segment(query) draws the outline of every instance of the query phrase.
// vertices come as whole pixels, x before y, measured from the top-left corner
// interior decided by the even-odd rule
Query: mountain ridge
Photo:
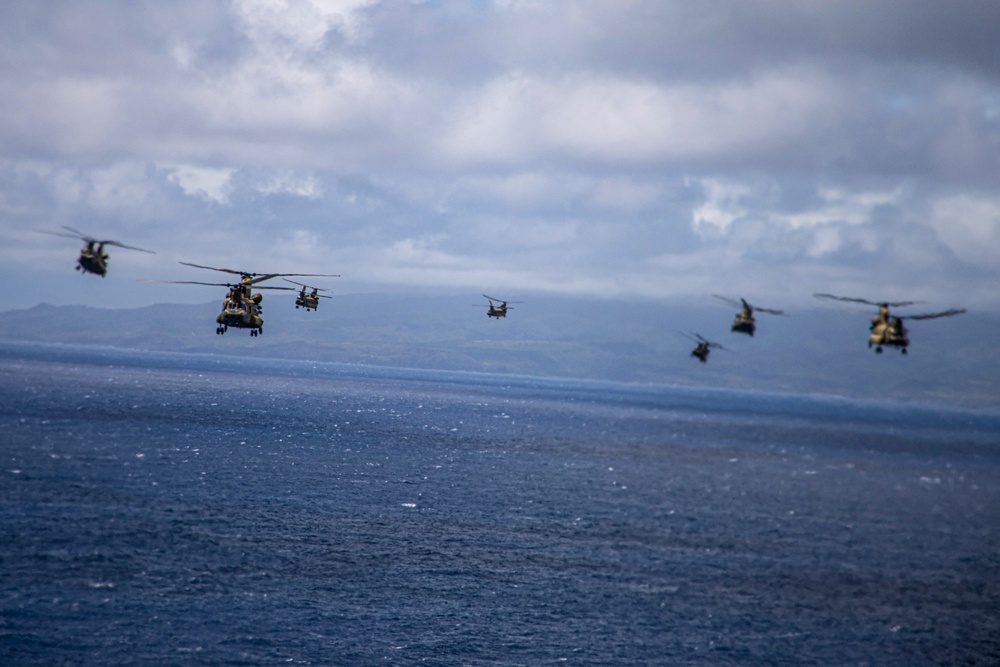
[[[759,316],[756,337],[729,332],[733,309],[714,305],[612,301],[532,296],[501,321],[470,308],[470,295],[351,294],[323,301],[318,312],[295,309],[291,299],[268,295],[263,304],[264,335],[252,339],[247,331],[232,329],[222,337],[214,334],[218,300],[195,305],[163,303],[134,308],[112,309],[85,305],[58,306],[42,303],[27,309],[0,312],[0,335],[4,340],[117,346],[131,349],[239,355],[438,370],[449,370],[635,382],[666,382],[675,384],[894,399],[979,407],[1000,405],[1000,352],[993,339],[1000,320],[991,314],[969,313],[948,321],[918,322],[911,326],[911,352],[904,356],[892,349],[879,356],[866,348],[868,315],[834,309],[815,308],[785,317]],[[689,355],[694,344],[684,336],[697,333],[724,345],[726,350],[714,350],[705,365]]]

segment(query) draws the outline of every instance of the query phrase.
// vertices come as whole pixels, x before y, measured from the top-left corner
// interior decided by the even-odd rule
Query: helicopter
[[[904,319],[915,320],[925,320],[953,316],[966,312],[965,308],[954,308],[939,312],[900,316],[894,316],[890,314],[890,308],[899,308],[916,304],[912,301],[894,302],[875,302],[864,299],[851,297],[845,297],[822,293],[814,293],[814,298],[827,299],[878,306],[878,315],[871,320],[868,347],[874,347],[877,354],[883,354],[883,346],[900,348],[901,354],[906,355],[909,342],[908,331],[904,324]]]
[[[127,245],[111,240],[97,240],[69,226],[62,226],[68,232],[41,230],[45,233],[67,238],[74,238],[84,241],[85,245],[80,252],[75,270],[85,273],[91,273],[105,277],[108,269],[109,255],[103,250],[106,245],[155,254],[153,251]]]
[[[764,308],[753,306],[741,297],[738,303],[733,299],[719,295],[713,295],[714,297],[734,306],[742,308],[741,312],[737,313],[731,327],[731,331],[748,334],[751,338],[754,334],[756,328],[755,319],[753,315],[754,310],[775,315],[786,315],[784,311]]]
[[[251,337],[261,336],[263,321],[261,316],[262,308],[261,303],[263,295],[252,290],[256,289],[295,291],[294,288],[275,286],[258,286],[259,283],[281,276],[314,276],[337,277],[337,274],[312,274],[278,273],[261,274],[222,268],[211,267],[184,262],[179,262],[183,265],[233,274],[240,276],[240,283],[213,283],[190,281],[168,281],[164,280],[142,281],[178,284],[192,284],[227,287],[228,291],[223,301],[222,309],[217,318],[216,335],[224,335],[229,327],[250,329]]]
[[[521,303],[523,302],[501,300],[497,298],[488,296],[484,294],[483,296],[488,299],[489,303],[487,314],[489,319],[490,318],[494,317],[498,319],[502,317],[506,318],[508,307],[508,303]],[[479,304],[475,304],[476,307],[483,307]],[[499,302],[499,305],[494,305],[494,302]]]
[[[319,294],[320,291],[330,291],[322,288],[311,287],[301,283],[282,278],[287,282],[301,286],[301,289],[295,299],[296,309],[301,307],[306,309],[306,311],[318,309],[318,298],[333,298],[331,296]],[[312,289],[307,293],[306,289]]]
[[[692,335],[681,332],[678,332],[696,342],[696,347],[691,351],[691,355],[699,359],[699,362],[706,363],[711,349],[716,348],[729,351],[720,344],[709,341],[699,334]]]

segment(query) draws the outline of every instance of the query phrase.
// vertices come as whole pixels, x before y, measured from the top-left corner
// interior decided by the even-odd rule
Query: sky
[[[364,0],[103,1],[13,0],[0,4],[0,277],[7,289],[1,310],[45,303],[132,307],[155,303],[201,303],[222,297],[214,288],[136,282],[145,278],[226,282],[227,275],[180,265],[180,261],[243,271],[337,273],[342,277],[312,280],[337,292],[485,293],[513,300],[533,293],[666,302],[729,295],[769,308],[819,307],[813,292],[986,310],[1000,305],[1000,2],[983,1],[593,0],[392,1]],[[111,268],[105,279],[73,271],[79,243],[40,232],[66,226],[156,253],[111,249]]]

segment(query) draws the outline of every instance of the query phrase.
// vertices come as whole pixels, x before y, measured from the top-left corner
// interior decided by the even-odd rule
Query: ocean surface
[[[1000,665],[1000,413],[780,394],[360,367],[343,365],[4,343],[0,354],[0,665],[962,665]]]

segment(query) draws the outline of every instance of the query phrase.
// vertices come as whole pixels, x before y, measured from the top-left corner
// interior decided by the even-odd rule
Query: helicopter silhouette
[[[709,341],[697,333],[693,335],[682,332],[677,332],[696,342],[696,347],[692,350],[690,354],[698,359],[702,363],[707,363],[708,357],[712,348],[716,348],[728,351],[728,349],[717,343]]]
[[[784,311],[753,306],[741,297],[739,302],[733,299],[719,295],[713,295],[714,297],[737,307],[741,307],[741,311],[737,313],[731,327],[731,331],[740,333],[744,333],[752,337],[755,333],[756,327],[755,319],[753,315],[754,311],[762,312],[777,315],[786,315]]]
[[[908,330],[904,324],[904,319],[915,320],[927,320],[953,316],[966,312],[965,308],[955,308],[938,312],[901,316],[890,315],[890,308],[900,308],[916,304],[914,301],[890,302],[875,302],[860,298],[839,296],[823,293],[814,293],[814,297],[824,299],[878,306],[878,313],[871,321],[868,348],[874,347],[877,354],[882,354],[884,346],[900,348],[901,354],[906,355],[909,344]]]
[[[85,273],[91,273],[105,277],[108,269],[109,255],[103,250],[106,245],[155,254],[153,251],[126,245],[114,240],[98,240],[85,234],[74,228],[67,226],[62,226],[67,232],[40,230],[45,233],[66,238],[75,238],[81,240],[85,243],[80,252],[75,270]]]
[[[322,288],[311,287],[307,285],[283,278],[287,282],[301,286],[301,289],[295,299],[296,309],[301,307],[306,309],[306,311],[318,309],[319,302],[319,298],[333,298],[327,295],[319,294],[320,291],[330,291]],[[306,291],[311,289],[311,293]]]
[[[488,299],[489,303],[487,312],[488,318],[497,318],[506,317],[509,303],[523,303],[518,301],[509,301],[503,300],[483,294],[483,296]],[[480,304],[475,304],[476,307],[484,307]],[[499,302],[499,305],[495,305],[494,302]]]
[[[177,284],[191,284],[227,287],[228,291],[223,300],[221,311],[217,317],[216,335],[224,335],[230,327],[249,329],[252,337],[261,336],[263,323],[261,302],[264,296],[255,290],[272,290],[297,291],[293,288],[277,286],[265,286],[257,284],[277,277],[290,276],[309,276],[338,277],[337,274],[257,273],[205,266],[184,262],[178,262],[183,265],[232,274],[240,276],[240,283],[213,283],[193,281],[155,280],[140,281]]]

